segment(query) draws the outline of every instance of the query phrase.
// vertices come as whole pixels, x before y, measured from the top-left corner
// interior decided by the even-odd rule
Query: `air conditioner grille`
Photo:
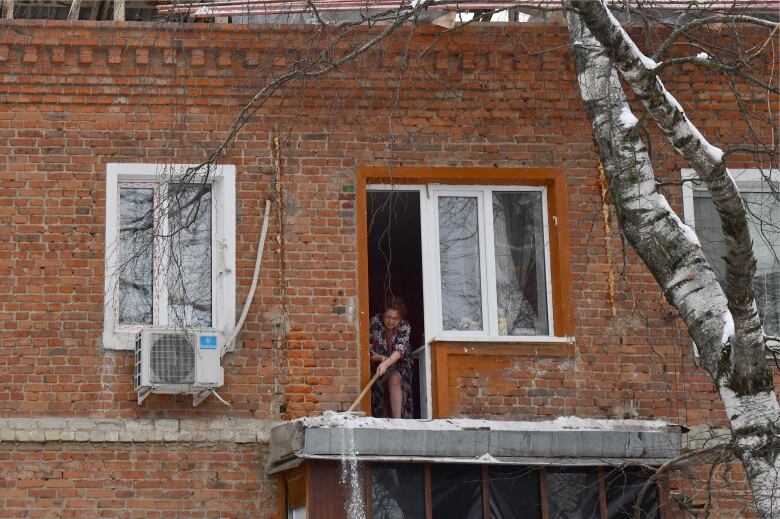
[[[154,334],[150,337],[151,343],[149,359],[150,365],[150,383],[155,384],[190,384],[195,382],[195,347],[193,342],[186,334],[178,333],[166,333],[162,334]]]

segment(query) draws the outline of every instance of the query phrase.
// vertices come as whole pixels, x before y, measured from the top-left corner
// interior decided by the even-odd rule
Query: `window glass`
[[[495,250],[497,306],[498,310],[498,335],[536,335],[548,333],[547,305],[542,203],[541,192],[493,192],[493,223]]]
[[[478,211],[478,199],[474,197],[452,196],[440,196],[438,200],[440,268],[441,277],[442,324],[444,330],[473,331],[483,331],[479,220]]]
[[[558,519],[599,519],[599,492],[598,475],[596,471],[590,468],[547,468],[546,476],[547,493],[549,516]]]
[[[607,506],[607,519],[634,519],[635,505],[642,488],[649,478],[650,474],[637,468],[624,467],[612,470],[605,475]],[[640,519],[659,519],[658,493],[656,484],[651,484],[645,494],[641,507]]]
[[[539,467],[507,466],[490,466],[488,470],[489,478],[490,519],[514,519],[520,517],[527,519],[541,519],[541,502],[539,480]]]
[[[376,464],[371,467],[372,481],[372,519],[425,519],[424,474],[422,465],[408,464]]]
[[[124,325],[153,324],[153,250],[154,220],[153,216],[154,200],[154,189],[150,187],[122,187],[120,191],[119,232],[119,323]]]
[[[212,295],[211,192],[210,185],[188,184],[186,185],[171,185],[170,190],[170,205],[169,226],[171,259],[167,268],[166,276],[168,292],[168,315],[169,323],[178,326],[212,326]]]
[[[749,228],[757,263],[754,286],[758,310],[763,320],[765,332],[769,335],[780,335],[780,264],[776,253],[780,250],[780,204],[775,198],[773,194],[768,192],[741,192],[748,209]],[[725,257],[727,250],[718,215],[708,193],[704,191],[694,191],[694,214],[696,230],[702,244],[703,251],[721,284],[725,284]]]
[[[432,519],[483,519],[482,472],[481,467],[477,465],[439,465],[433,464],[431,470]]]

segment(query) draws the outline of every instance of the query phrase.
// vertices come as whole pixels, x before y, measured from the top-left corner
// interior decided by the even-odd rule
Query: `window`
[[[552,327],[548,307],[548,242],[546,235],[544,188],[523,188],[503,186],[465,189],[440,187],[433,190],[433,202],[435,206],[434,244],[437,248],[440,319],[438,323],[443,334],[469,334],[495,336],[521,336],[548,335]]]
[[[215,166],[207,177],[200,175],[182,180],[188,165],[109,164],[106,197],[106,264],[104,330],[104,347],[114,349],[131,349],[135,333],[144,326],[166,326],[174,328],[210,328],[229,333],[235,323],[235,173],[233,166]]]
[[[764,171],[753,169],[746,170],[729,170],[739,188],[746,206],[750,233],[753,243],[753,249],[757,262],[754,284],[756,300],[759,313],[762,319],[765,333],[769,335],[780,335],[780,262],[777,255],[780,250],[780,202],[777,198],[777,184],[774,194],[766,179],[776,182],[780,178],[779,171]],[[684,209],[687,223],[695,228],[701,242],[703,251],[721,284],[725,284],[725,262],[726,248],[719,217],[711,200],[709,193],[700,182],[686,182],[683,189]],[[696,174],[691,170],[683,170],[683,178],[696,179]]]
[[[476,346],[459,352],[477,356],[499,354],[565,357],[573,354],[574,322],[567,204],[569,195],[564,171],[552,168],[525,168],[379,167],[357,169],[356,183],[357,237],[360,256],[358,275],[360,287],[361,344],[366,346],[369,318],[381,312],[386,296],[401,296],[407,304],[406,319],[411,327],[413,416],[424,418],[447,416],[451,410],[447,379],[447,356],[468,343]],[[361,386],[369,382],[372,367],[368,355],[361,355]]]
[[[424,301],[424,308],[410,307],[410,319],[415,333],[415,323],[424,323],[425,337],[443,339],[549,336],[553,334],[553,315],[551,308],[550,251],[547,219],[546,186],[395,186],[375,185],[368,188],[369,265],[372,292],[386,292],[390,290],[410,301]],[[415,249],[408,244],[408,240],[422,240],[422,247]],[[381,298],[372,297],[372,307],[381,304]],[[375,285],[393,283],[380,291]]]
[[[424,519],[428,511],[433,519],[447,519],[455,517],[466,519],[507,519],[521,517],[531,519],[567,518],[572,519],[629,519],[633,517],[638,496],[653,472],[637,467],[544,467],[512,465],[378,463],[371,465],[371,517],[378,519]],[[650,483],[640,506],[640,516],[644,519],[661,518],[658,484]]]

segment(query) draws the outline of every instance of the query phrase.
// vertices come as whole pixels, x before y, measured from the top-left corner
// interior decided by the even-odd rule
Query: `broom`
[[[368,383],[346,412],[348,413],[352,412],[359,402],[365,395],[375,382],[379,376],[379,374],[375,373]]]

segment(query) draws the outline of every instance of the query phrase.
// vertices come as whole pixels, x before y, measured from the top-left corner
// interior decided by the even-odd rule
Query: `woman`
[[[410,339],[411,329],[409,323],[404,318],[406,314],[406,306],[400,297],[389,297],[385,302],[383,313],[375,315],[370,321],[370,358],[372,363],[376,364],[376,373],[380,374],[372,389],[372,412],[374,417],[412,418],[412,365]]]

